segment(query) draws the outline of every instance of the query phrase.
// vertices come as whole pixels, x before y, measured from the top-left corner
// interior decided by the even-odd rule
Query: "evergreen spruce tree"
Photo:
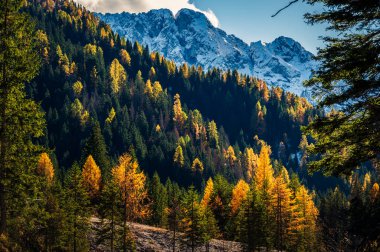
[[[40,187],[34,171],[41,148],[34,144],[32,140],[43,135],[44,123],[43,114],[35,102],[27,98],[25,92],[25,83],[31,81],[38,73],[40,61],[34,38],[34,27],[27,14],[19,12],[26,2],[19,0],[5,0],[0,3],[0,116],[0,237],[14,236],[9,239],[20,239],[23,232],[22,226],[16,226],[24,221],[28,222],[37,217],[28,216],[42,207],[38,202],[41,195],[39,191]]]
[[[81,170],[78,164],[74,163],[70,170],[69,170],[65,179],[64,188],[64,192],[62,200],[62,207],[65,214],[64,221],[64,236],[63,240],[65,244],[66,249],[76,252],[77,251],[87,251],[89,248],[88,240],[89,222],[89,216],[91,212],[89,208],[89,199],[85,188],[83,185]]]
[[[172,247],[172,251],[175,252],[177,247],[178,233],[179,226],[180,222],[180,201],[181,193],[179,188],[177,184],[173,183],[168,178],[165,185],[168,197],[168,206],[166,210],[168,218],[168,224],[169,228],[173,233],[171,240]]]
[[[98,242],[105,245],[109,247],[111,252],[117,251],[118,245],[122,243],[121,241],[122,236],[120,226],[122,226],[123,214],[122,210],[123,206],[123,201],[121,196],[121,192],[118,186],[114,180],[110,179],[105,186],[102,192],[99,204],[99,212],[101,220],[101,226],[98,233]]]
[[[338,111],[332,111],[317,119],[308,126],[307,130],[316,140],[316,144],[309,149],[312,154],[321,154],[321,159],[308,163],[311,171],[322,171],[326,174],[338,175],[343,174],[348,175],[364,162],[371,160],[375,163],[379,163],[380,145],[380,119],[379,115],[380,107],[380,77],[379,73],[380,35],[380,23],[379,19],[380,7],[378,1],[353,1],[347,0],[339,1],[307,0],[311,4],[323,4],[323,11],[306,15],[306,19],[310,24],[321,23],[327,23],[329,29],[340,36],[327,36],[323,39],[327,45],[319,50],[316,59],[320,61],[321,65],[312,78],[305,85],[314,88],[315,94],[321,98],[319,105],[326,108],[331,107],[338,108]]]
[[[168,202],[168,198],[167,191],[164,185],[161,183],[160,178],[157,172],[155,172],[151,181],[150,182],[150,188],[149,192],[152,202],[152,215],[151,220],[152,224],[161,227],[166,227],[167,225],[167,215],[166,211]]]
[[[102,134],[100,126],[98,121],[94,121],[92,127],[90,136],[87,141],[85,147],[83,151],[82,158],[84,160],[90,155],[92,156],[96,163],[100,167],[103,177],[108,178],[110,177],[111,173],[110,161],[108,156],[107,149],[104,138]]]
[[[205,223],[204,219],[201,214],[201,210],[199,202],[199,196],[192,185],[184,196],[181,203],[181,224],[183,231],[183,241],[186,246],[190,248],[192,252],[196,251],[197,248],[205,243],[204,236],[204,232],[206,223]]]

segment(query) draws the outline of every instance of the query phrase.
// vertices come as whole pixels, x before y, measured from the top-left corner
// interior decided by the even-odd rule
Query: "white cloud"
[[[150,10],[155,9],[165,8],[171,10],[175,15],[181,8],[186,8],[201,12],[206,16],[215,27],[219,27],[219,21],[215,14],[210,9],[206,10],[202,10],[198,9],[195,5],[188,0],[74,0],[83,5],[90,10],[93,11],[105,13],[116,13],[124,11],[134,13],[146,12]]]

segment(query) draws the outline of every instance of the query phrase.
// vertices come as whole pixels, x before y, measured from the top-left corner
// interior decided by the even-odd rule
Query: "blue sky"
[[[311,6],[301,1],[291,6],[274,18],[270,16],[285,5],[291,0],[75,0],[91,10],[99,12],[108,12],[112,13],[125,11],[135,13],[148,11],[152,9],[166,8],[171,10],[175,14],[182,8],[188,8],[203,12],[214,25],[224,30],[229,34],[233,34],[242,39],[248,43],[260,40],[266,42],[270,42],[277,37],[282,36],[290,37],[298,41],[308,50],[315,53],[317,47],[323,47],[323,43],[318,37],[326,34],[325,30],[323,25],[316,25],[312,26],[305,23],[303,17],[306,12],[314,12],[320,10],[322,7]]]
[[[318,37],[326,34],[324,25],[316,25],[312,26],[305,23],[303,17],[304,13],[309,12],[321,11],[321,7],[311,6],[302,2],[297,3],[291,6],[272,19],[271,16],[279,9],[287,4],[290,0],[235,0],[231,1],[223,0],[193,0],[195,6],[202,10],[210,9],[215,14],[219,21],[219,27],[229,33],[235,34],[246,42],[262,40],[262,41],[269,42],[281,35],[293,38],[298,41],[308,50],[315,53],[317,47],[323,47],[323,43]]]

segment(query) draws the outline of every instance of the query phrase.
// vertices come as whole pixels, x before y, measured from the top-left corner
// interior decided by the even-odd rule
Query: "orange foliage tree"
[[[202,207],[206,207],[209,206],[210,202],[214,192],[214,184],[212,178],[209,178],[206,184],[206,186],[204,190],[204,194],[202,199],[201,202]]]
[[[273,196],[272,200],[272,204],[274,212],[276,230],[275,241],[276,248],[283,249],[284,244],[287,239],[286,235],[286,231],[289,226],[290,221],[291,217],[292,209],[291,190],[288,185],[285,177],[288,177],[287,172],[284,167],[280,174],[276,177],[272,191]]]
[[[122,198],[125,205],[126,215],[126,219],[129,221],[133,221],[137,219],[143,219],[149,215],[149,208],[146,203],[148,195],[145,185],[146,181],[146,177],[143,173],[139,171],[139,167],[138,162],[129,154],[127,153],[122,155],[119,159],[119,163],[112,171],[113,178],[120,189],[122,194]]]
[[[49,184],[53,181],[54,175],[54,168],[51,159],[50,159],[48,154],[44,152],[40,156],[37,167],[37,173],[41,176],[45,176]]]
[[[263,190],[269,192],[273,186],[274,178],[273,176],[274,172],[270,161],[270,155],[271,151],[269,146],[264,143],[263,143],[259,156],[257,165],[257,169],[254,172],[254,178],[255,184],[258,190]]]
[[[292,218],[288,229],[288,233],[290,240],[290,244],[294,250],[307,251],[312,251],[316,240],[316,223],[318,214],[318,210],[315,206],[312,197],[304,186],[300,186],[300,188],[296,191],[295,196],[292,214]]]
[[[231,210],[232,214],[235,214],[236,213],[243,202],[245,200],[246,200],[248,192],[249,192],[249,185],[243,180],[239,180],[239,181],[235,187],[234,188],[232,192],[231,206]]]
[[[83,167],[82,173],[83,183],[84,186],[86,190],[91,198],[94,198],[98,196],[100,190],[101,180],[101,170],[100,170],[92,156],[93,155],[89,155]]]

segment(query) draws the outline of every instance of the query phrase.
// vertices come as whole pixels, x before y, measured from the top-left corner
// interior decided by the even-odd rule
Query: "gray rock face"
[[[317,67],[317,63],[312,59],[313,55],[307,51],[297,42],[290,38],[280,37],[270,43],[254,42],[249,45],[233,35],[229,35],[222,30],[213,26],[204,14],[188,9],[182,9],[175,16],[170,10],[162,9],[137,14],[133,14],[125,12],[116,14],[97,14],[102,20],[109,24],[114,31],[132,41],[137,41],[142,44],[148,45],[151,50],[160,52],[169,59],[173,60],[178,64],[186,63],[194,65],[201,65],[205,70],[215,67],[223,69],[235,69],[242,73],[252,75],[260,78],[272,85],[281,87],[299,95],[307,93],[301,82],[310,77],[311,71]]]

